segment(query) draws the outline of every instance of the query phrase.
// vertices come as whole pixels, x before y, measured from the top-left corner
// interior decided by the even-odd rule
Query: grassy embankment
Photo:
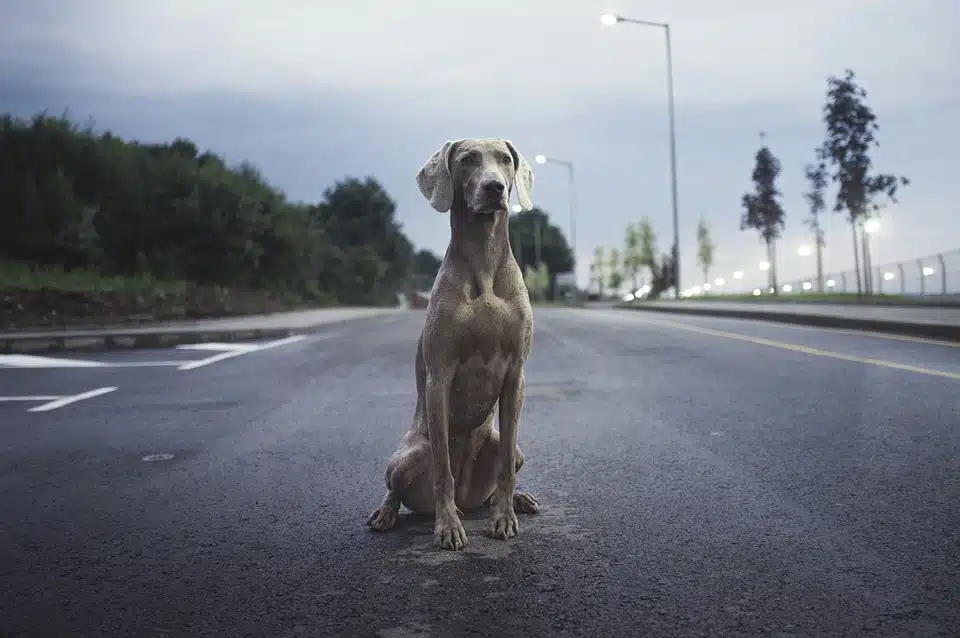
[[[148,275],[133,277],[113,277],[82,270],[65,271],[61,268],[48,266],[39,267],[17,262],[0,261],[0,332],[40,328],[118,325],[267,313],[333,304],[329,301],[305,300],[296,295],[287,293],[230,289],[217,286],[203,286],[181,281],[161,281]]]

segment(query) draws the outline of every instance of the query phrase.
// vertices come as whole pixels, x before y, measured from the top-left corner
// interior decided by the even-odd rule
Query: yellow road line
[[[956,380],[960,380],[960,373],[955,373],[876,359],[861,357],[767,339],[730,332],[694,326],[682,323],[669,323],[649,320],[645,318],[633,316],[637,321],[648,324],[694,332],[707,335],[736,340],[817,356],[912,372]]]

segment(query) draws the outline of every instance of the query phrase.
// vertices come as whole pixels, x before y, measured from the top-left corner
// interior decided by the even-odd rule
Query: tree
[[[657,240],[652,224],[649,218],[645,217],[640,220],[637,227],[638,237],[638,244],[637,257],[641,264],[651,269],[651,278],[653,277],[652,264],[655,262],[657,250],[656,246]]]
[[[51,117],[42,112],[27,120],[0,115],[0,260],[23,262],[30,265],[88,269],[94,276],[136,276],[141,279],[173,282],[184,289],[203,289],[206,296],[222,296],[225,289],[264,299],[285,298],[301,303],[396,303],[396,293],[409,283],[415,266],[414,249],[395,217],[395,203],[374,178],[344,178],[326,190],[318,203],[293,203],[249,161],[232,167],[210,150],[200,153],[196,143],[180,136],[169,143],[143,144],[74,125],[65,117]]]
[[[537,206],[532,209],[511,215],[509,221],[509,227],[512,246],[515,251],[515,256],[524,272],[529,265],[538,271],[540,264],[536,261],[537,234],[539,230],[540,255],[541,261],[545,264],[549,279],[547,298],[552,300],[555,289],[555,274],[573,271],[574,263],[573,253],[562,231],[556,226],[550,223],[548,214]]]
[[[754,192],[744,194],[742,198],[742,206],[744,210],[740,225],[741,231],[750,228],[758,230],[767,248],[768,261],[770,265],[770,286],[774,294],[778,294],[775,243],[780,236],[784,227],[785,212],[779,201],[781,194],[776,187],[776,180],[781,171],[780,162],[765,144],[758,151],[755,157],[755,166],[751,177],[755,187]]]
[[[543,261],[537,268],[527,265],[524,269],[524,281],[532,301],[542,301],[546,299],[550,283],[550,276],[546,265]]]
[[[442,263],[442,259],[432,252],[426,249],[421,249],[414,254],[413,277],[413,287],[420,290],[429,290],[432,286],[440,267]]]
[[[598,294],[602,299],[606,286],[607,274],[607,265],[604,254],[604,248],[600,246],[595,248],[593,260],[590,266],[591,277],[596,285]]]
[[[608,278],[608,284],[614,294],[619,294],[624,279],[624,275],[622,267],[622,256],[620,250],[616,248],[610,248],[608,252],[607,270]]]
[[[882,196],[896,204],[898,188],[910,184],[908,178],[883,173],[871,174],[872,162],[869,156],[870,147],[879,145],[875,135],[879,128],[874,112],[865,103],[867,93],[856,81],[854,72],[848,69],[842,78],[828,76],[826,100],[822,113],[826,129],[826,139],[818,151],[819,161],[834,168],[829,177],[833,183],[838,184],[834,212],[845,212],[852,231],[858,294],[872,293],[869,259],[869,246],[866,235],[862,230],[863,223],[881,208],[878,197]],[[858,247],[858,228],[861,232],[864,263],[864,278],[862,283]]]
[[[805,166],[805,176],[809,184],[809,190],[803,194],[809,206],[810,216],[804,221],[814,236],[816,252],[818,291],[822,293],[824,289],[823,268],[823,249],[825,245],[825,234],[823,230],[820,215],[825,209],[824,191],[826,187],[826,180],[825,167],[822,163],[815,167],[809,164]]]
[[[676,277],[676,272],[675,261],[671,255],[663,254],[660,259],[660,263],[658,265],[655,259],[651,260],[650,266],[652,273],[652,280],[651,289],[647,297],[652,300],[659,298],[660,295],[671,287],[675,287]]]
[[[640,237],[638,224],[633,223],[629,223],[626,228],[625,246],[623,256],[624,267],[625,275],[632,284],[634,290],[640,287],[639,278],[639,274],[643,266],[643,262],[639,258],[639,243]]]
[[[698,264],[703,274],[704,282],[709,282],[709,271],[714,262],[714,254],[715,246],[712,240],[708,226],[705,220],[701,218],[697,227],[697,241],[698,249],[697,256]]]

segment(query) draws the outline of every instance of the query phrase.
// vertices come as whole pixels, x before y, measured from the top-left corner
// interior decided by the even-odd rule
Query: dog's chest
[[[527,355],[532,327],[532,316],[528,305],[525,309],[521,303],[496,297],[492,295],[483,295],[460,306],[455,319],[458,349],[458,359],[461,364],[478,359],[486,364],[502,360],[505,366],[510,360],[524,359]]]

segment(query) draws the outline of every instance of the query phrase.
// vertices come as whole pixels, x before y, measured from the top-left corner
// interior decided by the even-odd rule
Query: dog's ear
[[[439,150],[434,153],[421,168],[416,177],[417,184],[422,194],[430,203],[433,208],[442,213],[447,212],[452,208],[454,197],[454,184],[450,166],[451,157],[457,145],[457,141],[447,141]]]
[[[515,183],[517,190],[518,200],[520,205],[524,210],[528,210],[532,209],[532,195],[534,178],[532,170],[525,158],[519,152],[511,141],[507,140],[503,140],[513,157],[515,169]]]

